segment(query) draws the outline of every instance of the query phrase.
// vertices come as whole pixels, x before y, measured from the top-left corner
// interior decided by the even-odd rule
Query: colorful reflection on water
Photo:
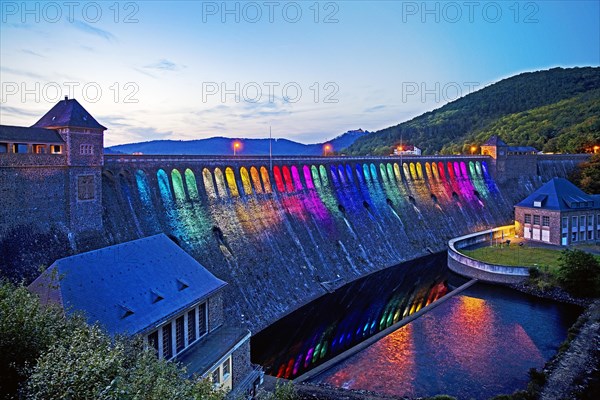
[[[539,368],[555,354],[567,331],[579,314],[580,308],[538,299],[502,288],[479,284],[452,298],[431,311],[319,376],[316,381],[346,388],[369,390],[396,396],[432,396],[438,394],[448,394],[461,399],[486,399],[499,394],[509,394],[527,386],[529,368]]]
[[[438,254],[401,265],[372,275],[337,290],[333,293],[322,297],[277,322],[259,333],[252,338],[252,347],[253,361],[263,366],[267,374],[287,379],[294,378],[387,328],[444,296],[448,290],[446,282],[447,271],[443,262],[445,254]]]

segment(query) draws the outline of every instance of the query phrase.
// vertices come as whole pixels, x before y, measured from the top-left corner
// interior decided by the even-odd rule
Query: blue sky
[[[308,143],[324,141],[353,128],[376,130],[401,122],[515,73],[559,67],[600,65],[600,6],[598,1],[482,1],[466,2],[378,1],[216,2],[187,1],[93,2],[26,2],[1,0],[0,5],[0,79],[1,85],[0,124],[31,125],[63,95],[75,97],[108,129],[105,141],[107,145],[158,139],[188,140],[213,136],[242,137],[266,137],[270,125],[275,136]]]

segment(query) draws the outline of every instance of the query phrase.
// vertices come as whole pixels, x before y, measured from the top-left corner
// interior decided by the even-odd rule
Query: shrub
[[[561,286],[575,296],[590,297],[594,297],[600,295],[600,264],[596,258],[591,254],[576,249],[574,250],[567,249],[563,251],[559,260],[560,264],[558,275],[558,279]]]

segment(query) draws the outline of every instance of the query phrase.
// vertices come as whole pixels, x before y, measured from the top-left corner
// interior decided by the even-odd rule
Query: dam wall
[[[489,157],[418,157],[350,158],[344,157],[286,158],[244,157],[108,156],[105,160],[103,179],[104,228],[109,242],[120,242],[161,232],[171,235],[186,250],[213,273],[229,283],[225,298],[225,309],[255,332],[311,300],[358,278],[387,267],[430,254],[445,251],[447,240],[464,234],[512,222],[512,205],[543,183],[543,177],[524,176],[505,183],[505,188],[498,187],[488,170]]]
[[[224,300],[227,312],[255,332],[313,299],[373,272],[430,254],[445,251],[447,241],[454,237],[513,222],[513,205],[554,176],[564,176],[584,159],[580,157],[539,157],[535,173],[513,174],[508,178],[498,179],[489,156],[379,157],[267,157],[140,156],[104,155],[98,203],[102,212],[102,228],[75,233],[70,228],[69,216],[78,203],[70,201],[69,168],[52,166],[26,167],[11,162],[0,165],[0,176],[3,205],[3,229],[0,233],[0,252],[7,269],[27,267],[33,279],[40,268],[68,255],[162,232],[168,234],[211,272],[229,283]]]

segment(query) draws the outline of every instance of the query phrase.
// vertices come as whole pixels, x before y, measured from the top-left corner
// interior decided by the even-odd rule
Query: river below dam
[[[507,394],[527,387],[529,368],[539,368],[554,355],[566,337],[567,331],[581,312],[581,308],[537,298],[499,286],[478,283],[453,296],[411,322],[316,376],[311,381],[345,388],[368,390],[390,395],[415,397],[448,394],[461,399],[487,399],[498,394]],[[293,379],[314,368],[441,298],[464,281],[447,271],[445,254],[436,254],[376,273],[341,288],[310,303],[252,337],[252,361],[263,365],[267,374],[283,378]]]

